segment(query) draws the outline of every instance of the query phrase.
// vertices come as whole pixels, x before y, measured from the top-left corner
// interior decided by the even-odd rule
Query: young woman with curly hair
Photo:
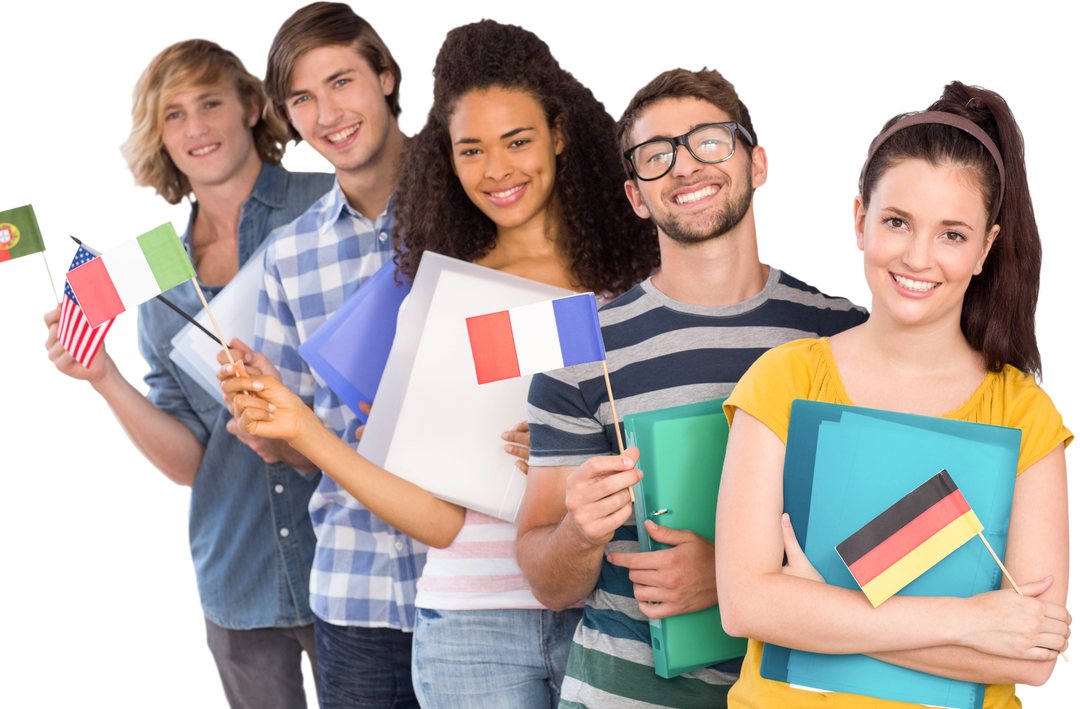
[[[424,129],[411,140],[404,157],[395,208],[398,269],[408,278],[413,278],[425,249],[567,289],[616,295],[644,279],[659,263],[658,242],[650,223],[635,216],[623,194],[624,179],[614,122],[591,92],[557,64],[545,42],[523,28],[484,21],[451,30],[436,60],[434,104]],[[257,435],[286,439],[380,518],[431,547],[416,599],[418,614],[413,650],[413,684],[423,707],[555,707],[580,609],[552,612],[537,602],[513,557],[517,526],[439,499],[367,461],[330,433],[299,400],[270,377],[227,379],[225,391],[258,390],[259,398],[241,395],[235,399],[242,427]],[[507,452],[527,458],[529,434],[524,424],[505,434]]]

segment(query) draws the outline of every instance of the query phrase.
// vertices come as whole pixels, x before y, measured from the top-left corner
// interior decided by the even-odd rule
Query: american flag
[[[107,332],[115,319],[111,319],[96,328],[91,328],[72,289],[65,279],[64,296],[59,324],[59,341],[73,358],[85,367],[90,366]],[[86,263],[99,255],[84,246],[80,246],[69,269],[69,271]]]

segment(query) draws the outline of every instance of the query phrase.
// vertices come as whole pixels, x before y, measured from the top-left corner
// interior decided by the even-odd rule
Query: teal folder
[[[640,448],[639,468],[643,471],[643,479],[635,487],[635,513],[642,552],[668,548],[650,538],[643,524],[650,518],[659,525],[677,529],[688,529],[711,541],[715,540],[716,503],[729,429],[723,410],[724,399],[681,406],[625,416],[624,421],[628,444]],[[697,612],[650,621],[655,673],[661,677],[670,678],[745,655],[747,640],[726,635],[722,627],[718,605]]]
[[[798,539],[813,564],[831,585],[858,588],[833,546],[943,467],[947,469],[984,525],[984,534],[999,557],[1004,555],[1021,435],[1019,430],[944,419],[797,400],[792,406],[784,475],[785,506]],[[861,655],[822,655],[765,644],[761,676],[802,687],[867,695],[886,699],[962,709],[981,708],[985,686],[905,669]],[[1001,571],[976,537],[903,589],[901,595],[946,595],[964,597],[999,588]]]

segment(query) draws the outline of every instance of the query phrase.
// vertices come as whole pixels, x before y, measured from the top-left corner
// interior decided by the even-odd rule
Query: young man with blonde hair
[[[658,76],[635,95],[616,127],[626,162],[626,194],[637,215],[654,221],[660,242],[661,269],[599,311],[612,387],[620,416],[727,397],[745,370],[766,350],[797,338],[829,336],[865,321],[866,312],[843,298],[835,298],[759,261],[752,195],[766,182],[768,164],[747,110],[732,85],[717,72],[674,69]],[[641,554],[628,488],[640,479],[636,448],[617,456],[615,429],[599,365],[589,364],[534,376],[529,396],[530,470],[518,533],[517,558],[538,600],[557,610],[587,598],[584,616],[575,635],[561,694],[561,709],[636,707],[721,707],[739,672],[742,657],[665,680],[654,673],[649,620],[702,610],[718,604],[713,543],[692,532],[645,523],[649,536],[670,548]]]
[[[297,709],[305,706],[300,653],[307,651],[315,668],[312,616],[307,599],[307,583],[315,541],[306,507],[318,477],[302,476],[261,447],[258,438],[243,442],[229,431],[230,413],[170,360],[171,340],[187,322],[157,299],[139,307],[139,343],[150,370],[146,397],[124,378],[103,348],[87,368],[76,362],[57,340],[58,309],[47,314],[49,356],[63,374],[86,381],[103,397],[134,444],[169,480],[191,487],[190,542],[208,641],[232,709]],[[170,205],[191,199],[191,213],[183,239],[207,300],[218,294],[275,228],[293,220],[333,183],[331,175],[288,172],[280,166],[287,135],[283,124],[267,110],[260,80],[248,73],[235,55],[206,40],[190,40],[167,47],[150,63],[135,88],[132,132],[121,149],[138,185],[153,187]],[[186,283],[170,291],[168,298],[191,315],[203,307],[193,284]]]
[[[291,135],[307,142],[335,167],[335,186],[294,222],[276,233],[267,253],[254,345],[279,372],[283,382],[309,404],[327,427],[354,447],[359,420],[321,380],[317,380],[298,354],[298,347],[392,256],[393,194],[399,161],[406,140],[398,125],[401,71],[376,31],[346,4],[321,2],[303,7],[286,20],[273,40],[268,59],[265,89],[277,113],[288,122]],[[424,562],[426,549],[373,515],[327,476],[323,476],[309,506],[318,539],[310,587],[318,651],[320,703],[324,709],[343,707],[416,707],[410,668],[416,582]],[[271,451],[291,450],[285,443],[265,441]]]

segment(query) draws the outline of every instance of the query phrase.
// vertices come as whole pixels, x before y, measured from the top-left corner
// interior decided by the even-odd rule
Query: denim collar
[[[258,201],[272,209],[283,209],[288,191],[288,171],[280,166],[264,162],[251,194],[247,196],[241,209],[241,223],[243,221],[247,206],[253,199]],[[188,204],[188,211],[184,218],[184,228],[180,228],[180,239],[193,263],[194,257],[191,244],[192,234],[192,226],[195,222],[195,217],[199,212],[199,201],[193,201]],[[237,233],[237,249],[241,264],[245,263],[248,257],[252,255],[258,247],[258,244],[244,244],[244,235]],[[207,286],[207,290],[214,286]]]

